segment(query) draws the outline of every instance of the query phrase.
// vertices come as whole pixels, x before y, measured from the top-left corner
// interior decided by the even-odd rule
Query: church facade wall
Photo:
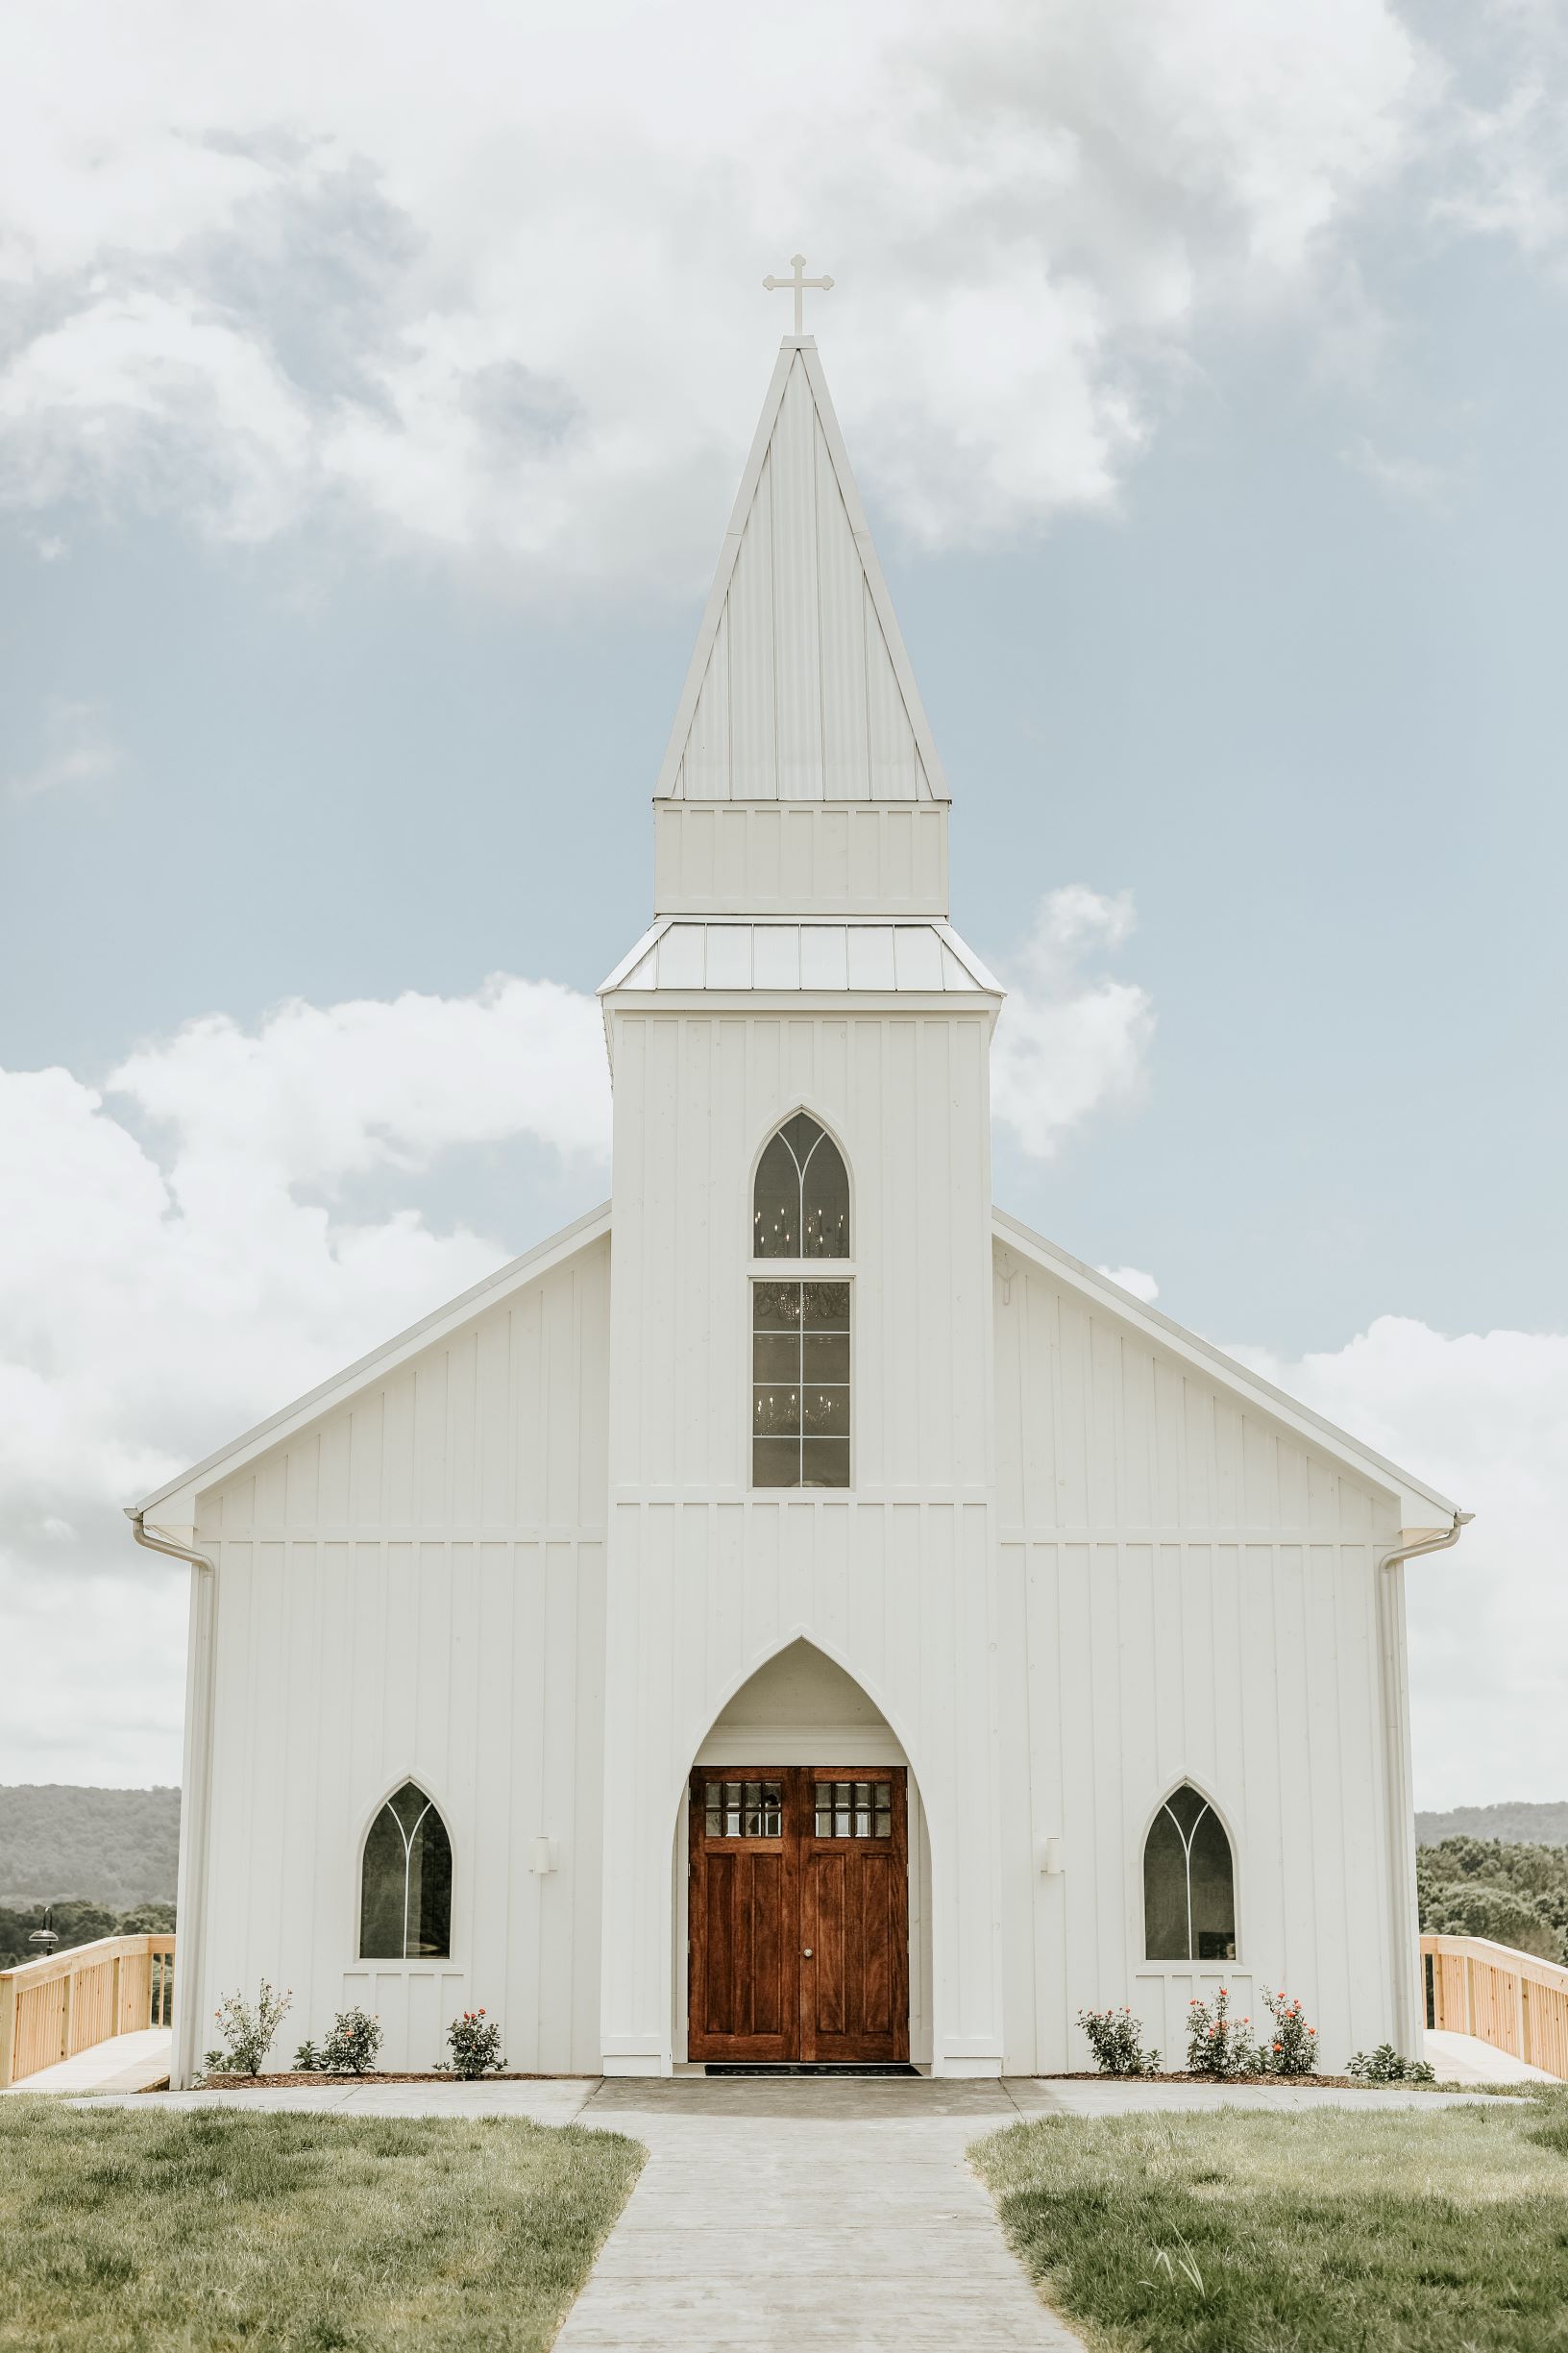
[[[897,1734],[919,1786],[931,1851],[932,2062],[942,2071],[995,2071],[1002,2062],[991,1643],[993,1586],[988,1072],[984,1010],[791,1014],[736,1007],[674,1013],[615,1006],[615,1212],[609,1507],[606,1780],[622,1795],[606,1820],[604,2047],[612,2071],[657,2071],[673,2063],[682,1901],[673,1860],[682,1785],[705,1734],[734,1690],[782,1645],[804,1634],[859,1682]],[[752,1489],[750,1476],[752,1177],[758,1155],[778,1123],[803,1105],[842,1147],[851,1180],[853,1486],[847,1491]]]
[[[482,2005],[502,2023],[512,2067],[562,2072],[598,2068],[604,1605],[604,1480],[609,1243],[600,1238],[199,1500],[198,1540],[216,1563],[217,1655],[202,2014],[264,1974],[294,1994],[274,2064],[355,2002],[380,2017],[383,2068],[429,2067],[444,2054],[444,2027],[459,2010]],[[453,1850],[451,1959],[362,1962],[357,1939],[360,1854],[368,1825],[391,1791],[411,1777],[440,1808]],[[557,1868],[543,1875],[531,1869],[537,1838],[554,1843]]]
[[[1087,2065],[1077,2010],[1129,2002],[1170,2065],[1184,2064],[1187,2003],[1230,1985],[1237,2011],[1262,2022],[1265,1986],[1302,1996],[1330,2067],[1384,2039],[1401,2042],[1401,1973],[1414,1973],[1392,1914],[1389,1737],[1376,1558],[1398,1538],[1395,1502],[1118,1319],[999,1246],[995,1304],[999,1518],[998,1652],[1008,2067],[1026,2073]],[[1230,1831],[1236,1872],[1237,1958],[1230,1962],[1148,1962],[1144,1949],[1142,1848],[1154,1809],[1184,1779],[1208,1797]],[[1048,1836],[1062,1839],[1060,1874],[1041,1873],[1039,1851]]]

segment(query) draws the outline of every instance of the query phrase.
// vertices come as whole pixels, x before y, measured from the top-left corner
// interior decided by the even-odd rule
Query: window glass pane
[[[799,1388],[779,1384],[756,1385],[753,1389],[753,1434],[760,1437],[797,1434],[800,1427],[800,1393]]]
[[[759,1332],[794,1330],[798,1327],[801,1310],[801,1286],[797,1283],[754,1283],[753,1287],[753,1328]]]
[[[819,1123],[806,1113],[802,1112],[793,1115],[780,1130],[780,1136],[794,1155],[798,1165],[803,1168],[823,1132]]]
[[[1222,1826],[1211,1808],[1201,1819],[1191,1840],[1190,1862],[1193,1927],[1198,1958],[1226,1959],[1235,1958],[1235,1923],[1233,1863],[1229,1840]]]
[[[804,1427],[807,1434],[827,1435],[847,1435],[849,1427],[849,1391],[847,1387],[829,1387],[814,1384],[807,1385],[803,1393]]]
[[[1207,1802],[1198,1791],[1185,1784],[1172,1792],[1166,1802],[1185,1835],[1189,1839],[1195,1825],[1206,1810]]]
[[[754,1193],[753,1246],[754,1256],[795,1258],[801,1257],[799,1221],[800,1190],[799,1168],[784,1134],[775,1135],[764,1151],[757,1172]]]
[[[1144,1852],[1144,1906],[1146,1957],[1155,1960],[1189,1958],[1186,1856],[1182,1838],[1170,1815],[1163,1805],[1149,1832]]]
[[[821,1134],[805,1163],[803,1189],[803,1219],[804,1244],[801,1255],[807,1258],[846,1258],[849,1254],[849,1196],[846,1171],[839,1149],[825,1134]]]
[[[363,1858],[359,1951],[362,1958],[404,1958],[404,1905],[406,1886],[406,1850],[397,1815],[390,1802],[381,1808],[367,1836]]]
[[[849,1440],[845,1437],[814,1438],[807,1436],[800,1441],[802,1459],[798,1484],[808,1487],[848,1488],[850,1483]]]
[[[849,1322],[849,1285],[845,1283],[807,1283],[801,1287],[804,1295],[803,1321],[807,1332],[829,1330],[847,1331]]]
[[[431,1804],[415,1833],[410,1855],[407,1957],[446,1956],[450,1953],[452,1858],[450,1841],[440,1814]]]
[[[818,1781],[815,1785],[815,1813],[816,1834],[821,1837],[857,1837],[891,1836],[892,1800],[890,1783],[856,1781]]]
[[[800,1341],[795,1333],[758,1333],[753,1339],[753,1377],[755,1381],[781,1380],[792,1383],[798,1379]]]
[[[792,1438],[761,1437],[753,1441],[752,1483],[756,1487],[796,1487],[801,1484],[799,1441]]]
[[[801,1341],[803,1373],[806,1381],[845,1384],[849,1377],[849,1336],[847,1332],[826,1334],[812,1332],[804,1335]]]

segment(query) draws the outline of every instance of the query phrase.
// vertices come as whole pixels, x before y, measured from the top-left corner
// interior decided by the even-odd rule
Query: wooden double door
[[[770,2063],[902,2063],[909,2057],[907,1796],[904,1768],[698,1768],[691,1784],[688,2057],[694,2061]]]

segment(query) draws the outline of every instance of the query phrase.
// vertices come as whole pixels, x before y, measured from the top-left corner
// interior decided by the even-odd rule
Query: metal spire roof
[[[946,800],[947,789],[828,394],[814,337],[784,338],[724,541],[654,797],[688,800],[883,801]]]

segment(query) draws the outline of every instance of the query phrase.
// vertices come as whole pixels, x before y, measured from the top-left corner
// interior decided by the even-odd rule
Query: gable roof
[[[300,1398],[292,1402],[143,1499],[135,1508],[145,1514],[188,1491],[192,1510],[181,1514],[181,1526],[192,1517],[195,1495],[333,1409],[377,1375],[389,1373],[408,1358],[527,1285],[552,1270],[610,1233],[611,1204],[603,1203]]]
[[[1164,1315],[1007,1213],[992,1208],[992,1229],[995,1239],[1110,1311],[1184,1361],[1257,1404],[1306,1441],[1398,1498],[1402,1529],[1428,1528],[1427,1507],[1435,1507],[1446,1522],[1455,1518],[1458,1507],[1437,1490],[1394,1464],[1198,1336]]]
[[[945,801],[947,789],[812,338],[784,338],[732,514],[655,791],[655,798],[714,800]]]

